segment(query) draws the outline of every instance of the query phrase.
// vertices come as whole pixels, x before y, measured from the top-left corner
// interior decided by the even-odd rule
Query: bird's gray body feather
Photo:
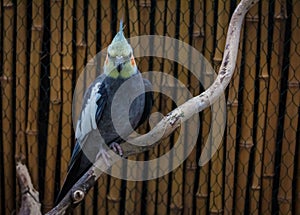
[[[127,137],[148,117],[153,103],[152,86],[148,80],[142,78],[140,72],[127,79],[120,78],[116,79],[109,77],[104,74],[100,75],[88,88],[84,96],[81,114],[77,122],[75,135],[76,142],[69,165],[67,176],[63,187],[57,199],[57,203],[63,198],[66,193],[72,186],[93,164],[100,149],[102,149],[113,142],[121,143]],[[137,92],[140,92],[140,96],[133,98],[132,95]],[[128,107],[130,104],[130,110]]]

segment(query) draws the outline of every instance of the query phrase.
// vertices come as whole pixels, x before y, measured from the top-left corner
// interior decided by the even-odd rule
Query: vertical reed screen
[[[34,185],[39,190],[43,213],[53,208],[55,198],[64,179],[74,143],[72,113],[78,113],[79,107],[72,108],[73,95],[79,76],[92,81],[100,71],[84,74],[89,61],[99,52],[107,47],[118,30],[119,19],[124,19],[126,37],[154,34],[171,37],[185,42],[200,52],[217,72],[221,62],[229,20],[238,2],[234,0],[191,0],[187,1],[173,0],[94,0],[1,0],[0,5],[0,181],[0,214],[5,215],[16,213],[21,203],[15,168],[15,156],[24,154]],[[184,163],[168,174],[156,179],[141,182],[120,180],[106,175],[101,176],[82,204],[75,210],[73,214],[145,214],[149,215],[162,214],[225,214],[300,214],[300,29],[300,0],[262,0],[247,13],[242,30],[235,74],[226,91],[227,116],[225,130],[221,145],[208,163],[200,168],[198,161],[208,137],[214,118],[209,108],[199,114],[200,122],[198,135],[193,135],[194,126],[186,125],[184,141],[197,141],[196,145]],[[204,91],[205,87],[188,69],[171,60],[155,57],[142,57],[135,59],[141,72],[158,71],[171,75],[182,82],[194,96]],[[180,137],[179,129],[149,152],[128,158],[134,160],[152,160],[168,152]],[[156,92],[153,111],[166,114],[176,107],[169,97]],[[187,97],[174,82],[168,84],[176,87],[175,97],[184,102]],[[138,132],[146,132],[152,127],[145,123]],[[201,79],[210,84],[214,77],[206,76]],[[82,86],[77,95],[81,98],[87,86]],[[150,81],[163,83],[163,79],[154,78]],[[168,165],[173,165],[172,159]]]

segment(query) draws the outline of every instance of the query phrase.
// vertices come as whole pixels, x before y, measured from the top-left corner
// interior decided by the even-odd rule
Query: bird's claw
[[[101,155],[103,159],[107,166],[110,166],[111,155],[110,155],[108,150],[104,148],[100,148],[100,149],[96,157],[96,160],[100,158]],[[121,147],[118,143],[114,142],[109,145],[109,146],[114,152],[121,156],[123,156],[123,151]]]
[[[117,142],[112,142],[109,146],[114,152],[121,156],[123,156],[123,151],[120,145],[121,144],[115,143]]]
[[[100,149],[97,155],[96,160],[100,158],[98,157],[102,156],[103,159],[107,166],[110,166],[110,162],[109,161],[111,157],[112,156],[110,156],[108,151],[104,149]]]

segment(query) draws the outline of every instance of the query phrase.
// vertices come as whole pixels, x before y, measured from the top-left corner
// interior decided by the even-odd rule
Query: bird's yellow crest
[[[132,48],[126,39],[124,35],[123,28],[123,23],[121,19],[120,24],[120,28],[118,32],[114,38],[113,39],[107,50],[107,54],[104,66],[104,73],[108,76],[114,78],[128,78],[137,73],[137,69],[135,61],[133,56],[133,52]]]

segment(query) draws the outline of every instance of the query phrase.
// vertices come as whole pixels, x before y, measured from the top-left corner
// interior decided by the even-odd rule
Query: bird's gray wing
[[[92,166],[92,162],[90,158],[89,151],[97,153],[97,146],[93,143],[96,141],[90,141],[93,137],[95,132],[98,132],[97,126],[96,122],[100,120],[101,118],[107,102],[107,96],[105,88],[103,82],[96,79],[94,83],[89,87],[84,97],[84,101],[82,109],[79,120],[78,120],[75,134],[76,138],[76,143],[74,148],[72,154],[68,168],[67,175],[61,190],[56,199],[56,204],[60,202],[62,199],[72,187],[87,170]]]
[[[135,129],[141,125],[149,116],[154,103],[153,93],[153,89],[152,85],[150,81],[146,79],[143,79],[143,80],[145,91],[144,98],[145,96],[144,102],[144,106],[142,114],[139,121],[137,125],[134,129]]]
[[[76,141],[70,161],[69,168],[70,169],[77,158],[82,152],[82,149],[88,141],[86,141],[87,135],[93,131],[97,130],[97,123],[101,118],[107,102],[107,94],[103,82],[98,82],[89,87],[91,88],[86,95],[88,98],[84,104],[81,112],[80,117],[77,123],[75,135]]]

